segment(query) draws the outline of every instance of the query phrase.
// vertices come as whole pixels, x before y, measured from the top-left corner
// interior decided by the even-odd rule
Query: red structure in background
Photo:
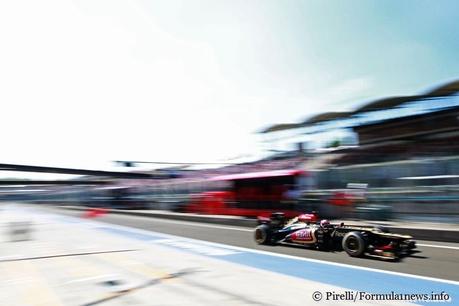
[[[209,186],[214,182],[229,182],[227,190],[213,191],[209,191],[198,194],[189,204],[185,206],[185,212],[194,213],[220,215],[228,215],[252,217],[263,216],[268,216],[274,212],[281,212],[285,213],[286,217],[294,217],[301,213],[297,210],[296,203],[296,199],[291,197],[291,191],[301,188],[301,179],[306,173],[300,170],[275,170],[277,171],[258,172],[217,176],[209,179]]]
[[[104,215],[107,214],[107,209],[103,208],[89,208],[88,211],[87,209],[83,215],[83,218],[96,218]]]
[[[348,206],[352,204],[352,197],[348,194],[345,192],[335,192],[329,200],[331,204],[338,206]]]

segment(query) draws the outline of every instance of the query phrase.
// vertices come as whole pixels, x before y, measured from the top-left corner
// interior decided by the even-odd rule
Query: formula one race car
[[[307,246],[315,249],[331,251],[343,250],[349,255],[353,257],[368,256],[384,259],[394,260],[399,258],[404,255],[409,255],[416,247],[415,242],[411,236],[389,233],[389,231],[383,227],[375,226],[364,226],[337,224],[332,224],[327,220],[323,220],[317,223],[317,214],[303,214],[290,220],[286,220],[283,213],[273,213],[270,218],[258,217],[259,224],[255,230],[254,236],[256,243],[269,245],[278,244],[289,244]]]

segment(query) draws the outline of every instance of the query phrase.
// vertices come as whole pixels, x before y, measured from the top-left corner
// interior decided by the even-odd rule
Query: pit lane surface
[[[252,229],[243,227],[228,226],[191,222],[123,215],[113,215],[109,214],[97,218],[98,221],[158,232],[213,242],[288,255],[357,266],[411,274],[448,280],[459,281],[459,273],[457,269],[459,265],[459,244],[451,243],[443,243],[427,241],[417,241],[421,245],[417,248],[420,252],[405,258],[398,262],[389,262],[367,258],[351,258],[344,252],[324,252],[297,247],[277,246],[261,246],[256,244],[253,239]],[[83,212],[54,208],[42,208],[48,211],[69,216],[81,216]]]

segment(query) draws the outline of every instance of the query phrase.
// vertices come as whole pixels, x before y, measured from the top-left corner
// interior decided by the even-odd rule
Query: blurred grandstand
[[[194,195],[208,191],[207,184],[211,178],[220,175],[294,169],[305,171],[310,179],[302,185],[301,196],[297,199],[300,210],[317,209],[331,217],[392,218],[431,219],[443,221],[459,220],[459,97],[459,81],[454,81],[419,95],[386,98],[367,103],[349,112],[332,112],[315,115],[300,123],[277,124],[259,131],[269,155],[265,159],[252,162],[233,164],[211,169],[191,170],[187,164],[151,171],[156,174],[155,178],[112,178],[103,186],[86,186],[54,187],[48,192],[40,191],[35,199],[45,202],[50,201],[126,207],[128,203],[135,203],[131,208],[150,208],[175,209],[190,201]],[[136,162],[125,162],[130,166],[134,166]]]
[[[387,98],[368,103],[351,112],[331,113],[320,114],[298,124],[283,124],[271,126],[260,133],[267,134],[283,133],[283,137],[271,136],[267,139],[274,139],[278,147],[280,141],[287,142],[291,139],[298,139],[298,134],[307,135],[324,135],[332,131],[343,134],[358,141],[346,146],[338,146],[325,150],[321,147],[309,150],[309,161],[305,163],[304,167],[315,174],[315,194],[328,196],[346,188],[349,183],[368,184],[366,208],[372,203],[377,207],[386,207],[394,216],[406,218],[445,220],[458,220],[459,210],[459,149],[459,81],[453,81],[421,95]],[[361,208],[360,212],[370,217],[373,210]]]

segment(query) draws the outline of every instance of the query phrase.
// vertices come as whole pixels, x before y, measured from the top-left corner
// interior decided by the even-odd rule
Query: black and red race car
[[[273,213],[270,218],[258,217],[259,224],[256,228],[254,234],[255,241],[259,244],[265,244],[269,245],[280,244],[289,244],[307,246],[315,249],[331,251],[343,250],[349,255],[353,257],[369,256],[384,259],[395,260],[405,255],[409,255],[417,247],[411,236],[391,233],[384,227],[376,226],[365,226],[337,224],[331,224],[326,220],[318,221],[317,213],[303,214],[290,220],[286,219],[283,213]]]

